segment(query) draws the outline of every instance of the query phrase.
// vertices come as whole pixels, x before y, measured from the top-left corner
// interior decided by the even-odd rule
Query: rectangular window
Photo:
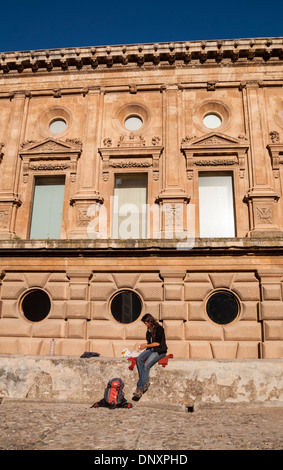
[[[199,173],[199,211],[200,237],[235,237],[234,199],[233,192],[233,179],[232,174],[224,173]]]
[[[59,239],[61,233],[62,217],[64,196],[65,184],[65,177],[37,177],[35,181],[32,215],[30,233],[30,239]]]
[[[147,174],[120,174],[115,176],[114,191],[113,205],[112,238],[129,239],[146,238],[147,234]]]

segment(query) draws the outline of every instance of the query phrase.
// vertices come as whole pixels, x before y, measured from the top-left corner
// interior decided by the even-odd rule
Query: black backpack
[[[104,397],[100,401],[93,404],[91,408],[103,407],[107,407],[111,409],[114,409],[118,407],[131,408],[132,404],[127,402],[125,398],[123,393],[124,383],[121,378],[112,378],[108,383],[104,393]]]

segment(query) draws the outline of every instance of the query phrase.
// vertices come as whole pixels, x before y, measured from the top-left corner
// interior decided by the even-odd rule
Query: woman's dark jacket
[[[152,348],[154,352],[158,352],[160,354],[166,353],[168,348],[167,348],[164,330],[164,329],[158,322],[156,329],[155,335],[153,336],[151,332],[147,329],[146,336],[146,340],[148,344],[155,342],[159,343],[159,346]]]

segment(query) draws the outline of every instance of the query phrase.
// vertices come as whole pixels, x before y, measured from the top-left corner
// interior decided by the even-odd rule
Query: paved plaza
[[[91,403],[50,402],[3,399],[0,408],[0,450],[54,450],[129,451],[134,450],[138,451],[149,450],[153,451],[226,450],[283,450],[283,406],[273,405],[233,405],[202,407],[196,407],[190,412],[183,407],[163,404],[133,403],[133,408],[111,410],[103,408],[91,409]]]

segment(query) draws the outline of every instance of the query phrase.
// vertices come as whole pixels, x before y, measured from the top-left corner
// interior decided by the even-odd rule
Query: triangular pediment
[[[186,137],[182,142],[182,146],[199,147],[233,147],[241,145],[247,145],[247,140],[244,135],[242,138],[235,138],[221,133],[215,132],[211,132],[200,137],[196,137],[190,138]]]
[[[41,153],[51,153],[49,152],[60,153],[72,152],[76,151],[81,150],[82,144],[78,139],[70,139],[63,142],[59,140],[49,138],[42,141],[32,141],[24,142],[21,147],[21,153],[32,153],[36,154]]]

